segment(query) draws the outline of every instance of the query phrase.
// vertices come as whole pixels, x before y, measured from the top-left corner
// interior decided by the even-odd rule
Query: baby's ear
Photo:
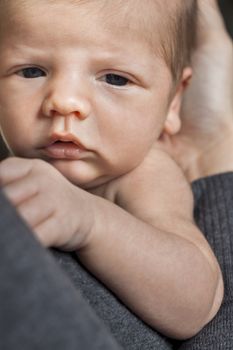
[[[171,136],[179,132],[181,125],[180,113],[183,96],[185,90],[189,83],[192,76],[192,70],[190,67],[186,67],[183,71],[181,79],[178,85],[177,84],[176,92],[171,102],[168,110],[167,117],[164,124],[163,133],[166,133]]]

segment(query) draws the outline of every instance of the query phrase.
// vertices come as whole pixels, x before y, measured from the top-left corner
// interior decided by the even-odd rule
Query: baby
[[[180,169],[165,151],[166,140],[180,131],[180,109],[183,93],[192,73],[189,63],[189,56],[195,35],[196,0],[146,0],[142,1],[132,0],[0,0],[1,23],[0,28],[0,118],[1,132],[9,149],[14,156],[0,163],[0,180],[3,190],[43,245],[77,252],[79,258],[86,267],[116,293],[118,297],[146,322],[167,336],[182,339],[191,337],[213,318],[219,309],[223,295],[223,283],[219,266],[207,242],[193,222],[193,200],[190,187]]]

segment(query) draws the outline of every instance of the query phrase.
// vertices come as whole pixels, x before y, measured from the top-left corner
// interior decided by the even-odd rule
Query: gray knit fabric
[[[218,314],[199,334],[190,340],[183,343],[178,349],[181,350],[233,350],[233,173],[227,173],[205,178],[193,183],[193,188],[196,204],[195,215],[196,221],[202,231],[206,237],[216,255],[222,270],[223,274],[225,288],[224,299],[223,303]]]
[[[93,311],[79,292],[73,285],[46,249],[42,247],[31,232],[18,216],[15,210],[0,192],[0,350],[120,350],[119,346],[103,324]]]
[[[150,328],[122,304],[119,299],[93,276],[88,272],[82,266],[78,261],[75,255],[68,254],[57,251],[53,251],[63,269],[68,273],[77,289],[81,291],[85,298],[90,304],[99,316],[105,323],[111,332],[124,349],[131,350],[150,350],[154,349],[163,350],[171,350],[172,346],[168,339]]]
[[[194,182],[192,187],[195,199],[195,218],[198,225],[205,235],[217,257],[223,272],[225,287],[225,295],[223,304],[218,314],[213,321],[208,324],[198,335],[189,340],[182,342],[170,341],[147,326],[134,315],[108,290],[79,264],[75,255],[70,255],[59,252],[54,252],[60,264],[70,276],[76,286],[83,294],[90,304],[104,321],[124,349],[130,350],[165,349],[194,350],[233,350],[233,312],[232,295],[233,291],[232,287],[233,279],[233,173],[227,173],[202,179]]]
[[[54,348],[64,350],[79,349],[83,350],[98,349],[114,349],[118,347],[110,336],[111,332],[125,350],[139,350],[155,349],[162,350],[233,350],[232,322],[233,318],[232,297],[233,269],[233,173],[228,173],[199,180],[192,185],[195,197],[195,216],[197,223],[206,236],[218,259],[223,272],[225,287],[225,295],[223,304],[217,316],[198,335],[187,341],[181,342],[171,342],[146,325],[132,313],[106,288],[79,264],[75,255],[56,251],[52,251],[58,262],[69,276],[70,280],[64,275],[51,257],[36,241],[25,225],[21,222],[10,204],[0,195],[0,245],[1,249],[0,260],[0,298],[1,302],[0,319],[0,349],[6,350],[21,349],[49,350]],[[86,305],[85,299],[105,323],[110,331],[107,333],[90,308]],[[84,298],[79,294],[78,289],[83,294]],[[80,342],[86,345],[78,347]]]

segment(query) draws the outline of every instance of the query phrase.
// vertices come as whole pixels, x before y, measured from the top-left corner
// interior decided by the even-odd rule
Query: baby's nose
[[[51,91],[44,100],[42,108],[44,115],[49,117],[58,116],[64,116],[74,115],[81,120],[86,119],[90,113],[91,107],[89,98],[79,91],[76,91],[70,87],[68,89],[62,88]]]

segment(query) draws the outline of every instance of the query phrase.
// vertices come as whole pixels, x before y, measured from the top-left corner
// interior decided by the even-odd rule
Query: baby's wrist
[[[93,230],[94,222],[94,214],[93,195],[77,187],[73,189],[73,194],[72,209],[70,213],[70,234],[67,238],[65,244],[60,247],[63,251],[78,251],[86,248],[90,243]]]
[[[79,225],[78,234],[80,234],[80,232],[83,237],[83,240],[81,245],[79,249],[85,249],[91,245],[93,238],[95,234],[95,220],[96,210],[95,195],[89,193],[85,191],[82,191],[84,196],[82,209],[81,218]]]

